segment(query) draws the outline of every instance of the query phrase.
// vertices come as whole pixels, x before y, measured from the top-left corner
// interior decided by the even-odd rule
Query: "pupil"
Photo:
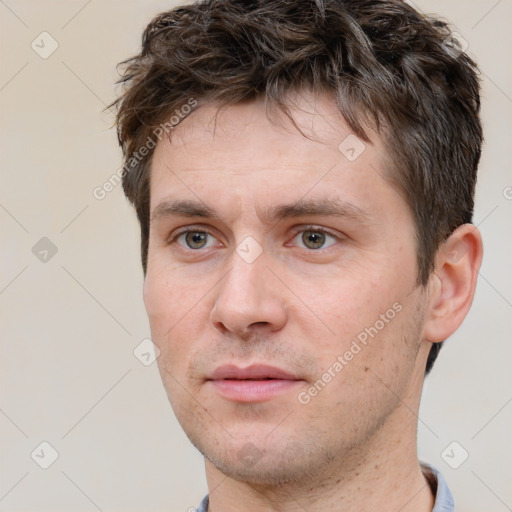
[[[186,237],[188,245],[192,247],[193,248],[197,248],[197,246],[203,247],[206,237],[206,233],[196,232],[189,232]]]
[[[310,248],[316,249],[321,247],[324,243],[325,235],[321,233],[309,231],[305,231],[303,235],[303,241],[306,246]]]

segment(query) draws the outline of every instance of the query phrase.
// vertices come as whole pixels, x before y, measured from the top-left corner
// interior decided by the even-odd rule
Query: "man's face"
[[[415,229],[410,211],[399,193],[386,180],[383,144],[375,134],[365,148],[354,138],[330,97],[303,96],[292,115],[308,138],[304,137],[283,117],[277,125],[268,120],[263,102],[255,101],[224,108],[214,121],[216,106],[202,106],[173,130],[171,140],[161,140],[154,152],[151,181],[151,207],[152,217],[144,298],[154,342],[160,350],[159,369],[175,414],[192,443],[224,474],[256,483],[272,483],[299,480],[334,463],[355,464],[374,443],[388,442],[391,429],[398,443],[403,429],[417,428],[414,410],[418,403],[429,344],[421,341],[426,298],[424,289],[416,286],[417,276]],[[283,370],[289,377],[262,370],[278,378],[265,381],[257,371],[253,383],[231,369],[215,373],[225,364],[243,369],[262,364]],[[170,207],[177,201],[189,201],[214,213],[188,217],[182,208]],[[329,205],[337,211],[317,211]]]

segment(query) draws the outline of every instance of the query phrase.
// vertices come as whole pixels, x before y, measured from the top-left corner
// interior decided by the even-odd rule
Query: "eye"
[[[210,233],[206,231],[194,230],[189,230],[181,233],[176,236],[171,242],[177,241],[181,247],[187,249],[191,249],[195,250],[202,249],[210,247],[214,244],[215,239]],[[208,237],[212,238],[210,245],[209,244]],[[184,241],[184,245],[179,241]]]
[[[334,244],[338,241],[336,237],[332,235],[321,229],[306,229],[308,230],[303,230],[296,234],[293,240],[300,240],[300,241],[306,249],[310,249],[315,250],[329,247]],[[332,239],[332,242],[326,246],[328,239]]]

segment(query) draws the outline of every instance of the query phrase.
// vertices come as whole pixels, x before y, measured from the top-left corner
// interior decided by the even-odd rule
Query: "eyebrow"
[[[369,213],[361,208],[351,203],[345,201],[339,198],[326,198],[324,199],[302,199],[294,203],[284,204],[273,206],[266,210],[264,213],[265,218],[270,222],[277,222],[289,218],[293,218],[307,216],[329,216],[344,217],[357,222],[364,222],[369,218]],[[158,204],[153,211],[151,218],[152,222],[161,218],[176,217],[185,217],[190,218],[195,217],[222,220],[221,216],[214,210],[202,202],[193,200],[167,200]]]
[[[212,209],[199,201],[185,200],[177,200],[173,201],[164,201],[156,206],[151,217],[151,222],[161,218],[177,216],[182,217],[191,217],[214,218],[220,220],[220,216]]]
[[[274,206],[267,212],[267,216],[270,221],[276,222],[288,218],[292,218],[306,216],[328,216],[345,217],[355,221],[362,222],[366,220],[369,216],[368,212],[353,204],[338,198],[326,198],[324,199],[307,200],[302,199],[294,203]]]

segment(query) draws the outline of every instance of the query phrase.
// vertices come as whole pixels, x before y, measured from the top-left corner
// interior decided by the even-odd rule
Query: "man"
[[[457,329],[470,309],[482,256],[480,232],[471,224],[475,183],[482,139],[479,117],[479,88],[475,64],[457,47],[445,23],[426,17],[399,0],[272,0],[266,1],[212,0],[170,10],[156,17],[144,31],[142,53],[125,62],[125,91],[117,101],[119,138],[125,156],[124,190],[140,218],[145,303],[163,382],[176,415],[188,437],[204,456],[209,493],[196,510],[209,512],[322,510],[419,512],[453,510],[453,497],[437,469],[418,460],[416,445],[417,416],[424,377],[430,371],[443,341]]]

